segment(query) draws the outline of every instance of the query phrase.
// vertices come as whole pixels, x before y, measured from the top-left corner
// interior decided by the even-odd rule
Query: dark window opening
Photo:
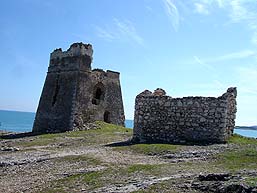
[[[104,88],[102,83],[98,83],[95,87],[92,101],[92,104],[99,105],[102,100],[104,100]]]
[[[57,98],[60,88],[59,79],[59,75],[57,75],[56,80],[56,85],[55,90],[52,101],[52,106],[54,106],[56,104]]]
[[[97,88],[95,96],[95,98],[100,100],[103,94],[102,90],[99,88]]]
[[[109,123],[111,123],[110,118],[110,112],[109,111],[105,111],[104,114],[104,122]]]

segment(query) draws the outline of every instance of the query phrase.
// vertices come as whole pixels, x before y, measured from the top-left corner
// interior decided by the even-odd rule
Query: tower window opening
[[[104,98],[104,93],[105,95],[104,90],[104,88],[102,83],[98,83],[95,87],[93,95],[92,104],[97,105],[99,105],[102,100],[103,102]]]

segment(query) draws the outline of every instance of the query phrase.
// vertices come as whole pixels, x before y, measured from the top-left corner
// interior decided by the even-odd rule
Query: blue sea
[[[5,110],[0,110],[0,130],[18,132],[27,132],[32,131],[32,128],[35,116],[35,113],[29,112],[8,111]]]
[[[17,132],[28,132],[32,131],[32,128],[35,116],[35,113],[29,112],[8,111],[4,110],[0,110],[0,130],[10,131]],[[252,130],[238,129],[234,129],[235,133],[242,135],[242,136],[251,137],[257,138],[257,130]],[[126,120],[125,123],[126,127],[129,128],[133,128],[133,120]]]

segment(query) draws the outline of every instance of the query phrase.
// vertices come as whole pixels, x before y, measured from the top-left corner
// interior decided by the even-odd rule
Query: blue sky
[[[74,42],[92,43],[94,51],[93,67],[120,71],[125,111],[127,119],[133,119],[135,95],[146,89],[153,90],[159,87],[165,89],[168,94],[174,97],[189,96],[218,96],[225,92],[229,86],[238,86],[238,109],[236,125],[257,125],[257,119],[257,11],[257,0],[119,0],[76,0],[72,1],[64,0],[9,0],[0,2],[0,68],[0,109],[27,111],[35,112],[37,107],[46,74],[49,61],[49,55],[56,47],[66,49]]]

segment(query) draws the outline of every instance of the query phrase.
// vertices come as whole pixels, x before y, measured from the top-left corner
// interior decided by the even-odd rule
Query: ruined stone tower
[[[33,132],[39,133],[50,132],[60,132],[73,130],[75,128],[82,128],[86,123],[99,120],[119,125],[124,125],[125,118],[119,77],[119,72],[105,71],[98,69],[91,70],[91,66],[93,51],[91,44],[73,43],[67,51],[62,51],[62,49],[57,49],[52,52],[50,58],[50,62],[47,75],[39,103],[33,128]]]

